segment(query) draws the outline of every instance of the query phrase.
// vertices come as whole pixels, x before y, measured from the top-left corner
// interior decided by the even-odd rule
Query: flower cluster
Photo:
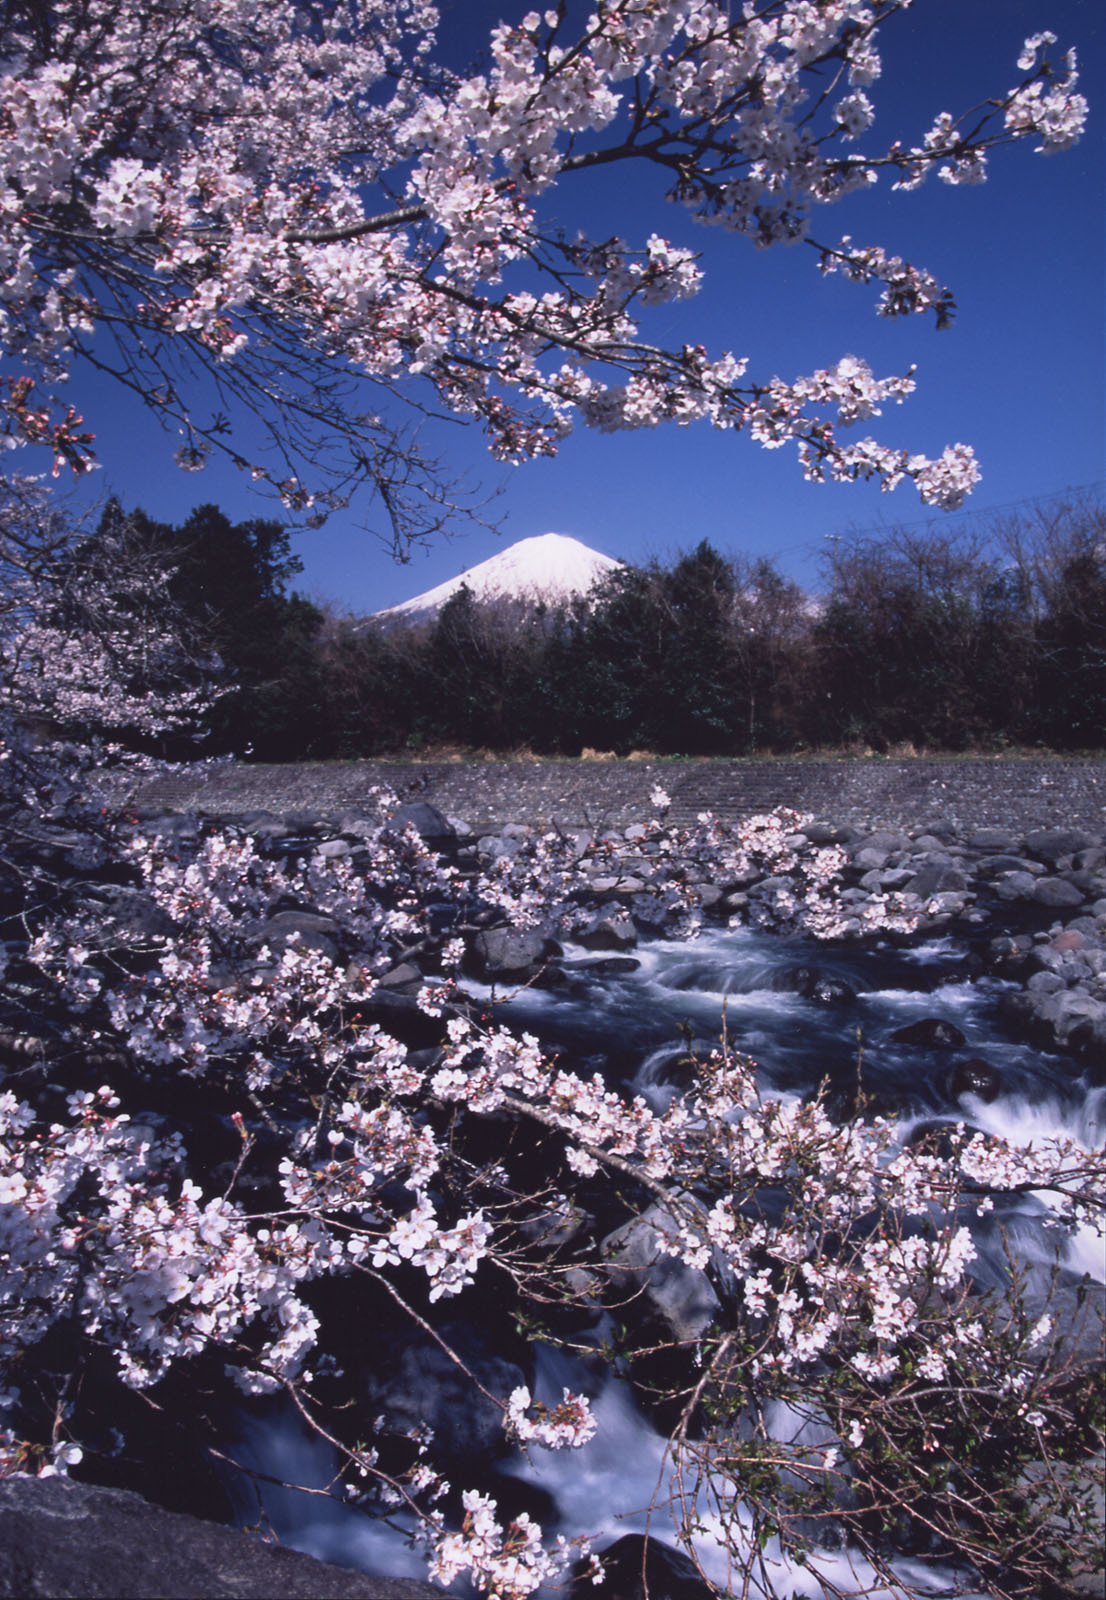
[[[956,505],[972,479],[933,492],[934,462],[868,441],[862,454],[839,443],[829,416],[843,399],[846,422],[856,406],[855,373],[756,383],[734,355],[658,348],[642,335],[640,312],[695,293],[702,275],[692,253],[652,232],[641,244],[569,236],[542,214],[546,193],[597,165],[650,162],[698,220],[719,224],[763,247],[807,238],[816,210],[893,173],[900,188],[916,187],[933,168],[949,183],[977,181],[992,146],[1027,137],[1048,153],[1077,140],[1087,112],[1070,52],[1061,70],[1048,60],[1051,33],[1026,40],[1018,86],[961,122],[943,112],[919,146],[861,149],[877,119],[870,91],[881,72],[877,30],[901,8],[887,0],[775,0],[750,12],[706,0],[606,0],[577,32],[560,6],[493,29],[483,70],[458,74],[432,61],[437,13],[425,0],[340,0],[308,18],[292,0],[247,15],[233,0],[57,2],[47,29],[15,9],[0,28],[0,337],[23,372],[0,401],[9,443],[48,443],[57,462],[87,467],[92,437],[52,393],[104,323],[121,346],[117,365],[97,346],[97,361],[141,393],[183,440],[176,458],[189,471],[218,451],[316,519],[347,498],[355,478],[389,481],[398,537],[426,516],[434,485],[429,466],[368,407],[350,408],[336,376],[356,372],[392,393],[403,376],[418,376],[452,414],[480,420],[501,459],[550,454],[576,419],[605,430],[703,418],[772,447],[793,440],[809,476],[918,481],[929,504]],[[246,407],[263,394],[292,470],[275,476],[187,398],[175,358],[218,373],[221,390]],[[877,256],[849,270],[888,283],[881,310],[919,309],[933,298],[930,275]],[[865,378],[863,415],[883,396],[902,398],[909,380]]]

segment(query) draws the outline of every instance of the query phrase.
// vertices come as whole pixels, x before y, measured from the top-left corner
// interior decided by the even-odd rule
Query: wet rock
[[[603,1551],[601,1557],[604,1574],[604,1582],[597,1590],[592,1580],[590,1564],[579,1564],[570,1592],[571,1600],[590,1600],[591,1596],[609,1595],[614,1600],[709,1600],[714,1591],[707,1587],[689,1557],[673,1547],[639,1534],[627,1534]]]
[[[639,958],[626,956],[613,956],[593,960],[568,963],[562,970],[573,975],[586,975],[590,977],[612,976],[628,973],[639,969],[641,965]]]
[[[855,990],[843,979],[821,975],[816,977],[810,987],[803,991],[805,997],[821,1005],[842,1005],[854,1003],[858,998]]]
[[[105,1489],[61,1478],[10,1476],[0,1481],[0,1596],[66,1600],[138,1600],[208,1600],[208,1596],[239,1600],[269,1600],[272,1595],[303,1600],[431,1600],[442,1591],[415,1579],[376,1577],[318,1561],[298,1552],[265,1544],[237,1530],[157,1508],[127,1490]]]
[[[797,966],[775,969],[762,986],[773,992],[805,994],[818,978],[818,974],[815,969],[805,966]]]
[[[504,981],[523,980],[531,974],[550,950],[550,942],[540,930],[501,927],[483,930],[476,934],[466,954],[465,969],[472,975],[485,980]]]
[[[679,1226],[670,1212],[655,1204],[604,1239],[602,1247],[606,1271],[614,1292],[622,1297],[640,1293],[677,1340],[696,1340],[715,1318],[721,1306],[706,1274],[663,1251],[664,1240],[676,1237]],[[679,1199],[684,1206],[696,1206],[691,1197],[680,1195]]]
[[[638,935],[632,919],[623,912],[613,915],[601,915],[596,917],[581,931],[576,934],[577,941],[586,948],[596,950],[623,950],[631,948],[638,943]]]
[[[531,1382],[531,1375],[503,1353],[490,1348],[483,1331],[466,1323],[450,1322],[437,1330],[468,1369],[467,1373],[429,1336],[404,1328],[396,1337],[383,1337],[377,1346],[373,1368],[365,1374],[363,1397],[368,1416],[383,1411],[391,1428],[403,1429],[426,1426],[434,1431],[436,1451],[453,1466],[494,1459],[504,1453],[503,1412],[490,1396],[506,1399],[515,1388]]]
[[[925,1018],[896,1030],[891,1036],[893,1042],[931,1049],[954,1049],[962,1047],[966,1041],[962,1030],[953,1023],[941,1018]]]
[[[795,993],[823,1005],[831,1005],[853,1003],[857,998],[856,992],[845,980],[828,975],[806,966],[779,969],[773,973],[766,987],[773,991]]]
[[[970,1058],[955,1064],[950,1068],[946,1078],[947,1092],[951,1100],[958,1100],[963,1094],[971,1094],[985,1103],[991,1103],[996,1099],[1002,1088],[1002,1078],[999,1069],[981,1058]]]

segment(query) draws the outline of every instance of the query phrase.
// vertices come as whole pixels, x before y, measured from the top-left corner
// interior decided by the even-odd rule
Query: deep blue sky
[[[878,374],[900,373],[916,362],[917,393],[860,431],[932,455],[956,440],[973,445],[984,473],[968,515],[1101,482],[1104,475],[1104,375],[1106,11],[1099,0],[915,0],[914,9],[882,30],[884,75],[869,92],[878,110],[871,145],[918,141],[939,110],[959,111],[1017,82],[1016,60],[1024,36],[1047,27],[1078,51],[1082,90],[1092,102],[1087,134],[1074,150],[1045,158],[1029,142],[994,153],[985,186],[953,189],[932,178],[919,193],[893,194],[888,185],[830,208],[817,218],[816,236],[832,244],[845,233],[926,266],[954,289],[959,309],[953,329],[938,334],[930,317],[886,321],[875,316],[875,289],[821,277],[809,246],[758,252],[741,239],[695,226],[680,208],[664,204],[652,173],[591,172],[553,196],[559,220],[640,243],[654,230],[702,251],[707,286],[697,299],[653,312],[644,330],[655,343],[693,342],[750,356],[750,375],[795,377],[850,353],[865,357]],[[773,556],[784,571],[815,588],[827,539],[849,531],[935,521],[908,484],[889,496],[867,487],[805,484],[791,448],[771,452],[704,426],[602,436],[579,430],[554,459],[505,470],[492,461],[475,431],[443,425],[433,442],[457,469],[499,495],[487,509],[501,531],[464,530],[397,567],[382,546],[338,515],[325,529],[297,536],[304,592],[358,613],[374,610],[426,589],[522,537],[549,531],[570,534],[619,559],[668,556],[706,537],[723,551]],[[234,518],[280,514],[229,467],[186,476],[172,466],[172,445],[129,398],[107,395],[75,374],[71,396],[98,432],[96,488],[166,520],[181,520],[197,501],[216,501]],[[477,49],[490,23],[530,8],[523,0],[454,0],[446,25],[450,50]]]

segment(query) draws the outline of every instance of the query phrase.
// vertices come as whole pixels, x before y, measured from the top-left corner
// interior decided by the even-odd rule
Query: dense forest
[[[951,535],[931,528],[833,540],[819,594],[806,594],[768,560],[726,556],[705,539],[670,563],[621,568],[584,600],[562,609],[478,602],[464,588],[432,619],[416,623],[343,616],[288,589],[301,567],[282,524],[263,520],[234,525],[212,505],[200,508],[178,529],[110,504],[83,557],[107,534],[125,533],[165,574],[165,588],[215,667],[222,689],[204,727],[203,751],[273,761],[408,754],[441,746],[573,756],[590,749],[626,754],[733,756],[818,750],[994,751],[1020,747],[1086,751],[1106,745],[1106,507],[1082,497],[1049,503]]]

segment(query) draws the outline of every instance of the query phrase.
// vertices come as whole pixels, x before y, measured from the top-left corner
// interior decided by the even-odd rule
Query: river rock
[[[677,1236],[677,1224],[669,1211],[655,1204],[605,1238],[601,1247],[608,1275],[615,1293],[628,1296],[639,1292],[678,1341],[697,1340],[719,1312],[721,1306],[706,1274],[664,1251],[664,1242]],[[679,1196],[684,1205],[695,1205],[689,1196]]]
[[[625,950],[634,947],[638,941],[637,930],[630,916],[620,912],[613,914],[602,914],[595,917],[580,931],[575,934],[576,940],[586,948],[596,950]]]
[[[1003,829],[993,828],[983,828],[975,831],[968,836],[967,843],[971,850],[983,853],[1020,853],[1023,842],[1020,837]]]
[[[538,929],[500,927],[483,930],[476,934],[466,954],[466,970],[478,978],[497,981],[525,980],[541,962],[550,949],[550,940]]]
[[[1033,900],[1038,880],[1029,872],[1017,870],[1004,872],[998,876],[995,887],[999,897],[1004,900]]]
[[[939,894],[966,890],[969,886],[969,881],[963,872],[951,866],[938,863],[928,862],[904,885],[906,893],[913,893],[925,900]]]
[[[1045,877],[1036,881],[1033,893],[1033,899],[1043,905],[1056,908],[1082,905],[1085,897],[1082,891],[1068,880],[1058,877]]]
[[[1025,843],[1029,853],[1055,868],[1062,862],[1067,862],[1079,852],[1097,846],[1101,841],[1093,835],[1077,829],[1058,828],[1035,830],[1027,835]]]
[[[456,841],[456,831],[446,817],[435,807],[424,801],[409,801],[400,805],[389,819],[388,826],[400,832],[408,825],[412,826],[428,846],[441,852],[449,849]]]
[[[891,1036],[893,1042],[933,1049],[953,1049],[962,1047],[966,1041],[962,1030],[949,1020],[938,1018],[925,1018],[896,1030]]]
[[[985,1103],[991,1103],[997,1098],[1002,1086],[1002,1078],[999,1069],[981,1058],[971,1058],[957,1063],[949,1069],[946,1079],[948,1096],[955,1101],[968,1092]]]
[[[518,854],[522,847],[521,843],[518,839],[500,835],[487,835],[480,838],[477,845],[479,855],[486,861],[493,861],[503,858],[512,858]]]
[[[240,1531],[155,1507],[129,1491],[99,1488],[60,1477],[11,1476],[0,1480],[0,1596],[23,1600],[167,1600],[269,1600],[275,1596],[298,1600],[432,1600],[442,1592],[416,1579],[371,1576],[316,1560],[298,1552],[260,1542]]]
[[[257,927],[254,937],[258,944],[268,945],[274,952],[280,952],[293,942],[302,949],[316,951],[333,961],[337,960],[338,953],[336,938],[339,932],[337,925],[329,916],[304,910],[290,909],[277,912]]]
[[[1043,875],[1046,870],[1042,864],[1012,853],[1002,853],[985,856],[976,862],[974,870],[978,876],[989,879],[1000,877],[1003,873],[1014,872],[1027,873],[1034,876]]]
[[[602,1585],[596,1590],[589,1563],[580,1565],[569,1593],[570,1600],[586,1600],[607,1595],[614,1600],[708,1600],[715,1591],[707,1587],[690,1558],[678,1550],[657,1540],[638,1534],[626,1534],[601,1553],[604,1578]]]

